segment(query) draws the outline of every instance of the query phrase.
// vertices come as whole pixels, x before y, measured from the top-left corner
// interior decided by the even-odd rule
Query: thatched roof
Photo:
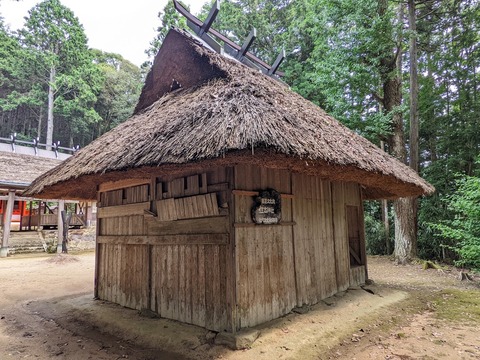
[[[10,152],[0,151],[0,188],[5,189],[23,189],[30,185],[32,182],[42,174],[53,168],[61,163],[61,160],[45,158],[43,157],[20,154]]]
[[[392,198],[433,193],[434,188],[409,168],[341,124],[320,108],[273,79],[241,64],[211,51],[190,36],[178,30],[170,30],[149,74],[135,113],[131,118],[96,140],[65,161],[55,170],[36,180],[28,190],[29,194],[42,197],[95,199],[97,184],[129,177],[136,178],[146,177],[154,173],[172,176],[176,173],[218,165],[231,165],[237,163],[255,163],[266,167],[281,168],[318,175],[328,179],[357,182],[363,185],[367,198]],[[172,79],[178,81],[183,87],[170,92]]]

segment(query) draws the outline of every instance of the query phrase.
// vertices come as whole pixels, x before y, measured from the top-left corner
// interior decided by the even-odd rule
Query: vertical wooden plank
[[[161,267],[159,277],[160,283],[160,287],[156,290],[160,294],[156,296],[160,299],[159,310],[160,308],[160,315],[163,317],[168,317],[169,313],[169,281],[169,251],[168,246],[156,246],[158,254],[160,255],[160,261]]]
[[[215,269],[214,258],[214,250],[212,245],[205,245],[205,285],[205,326],[209,329],[213,329],[215,322],[215,299],[216,295],[214,291],[216,284],[214,284],[215,275],[214,273]]]
[[[212,329],[218,329],[221,327],[223,319],[221,317],[221,306],[222,300],[221,298],[225,295],[220,292],[221,287],[220,284],[221,280],[220,269],[220,251],[219,246],[215,245],[210,245],[212,257],[211,260],[211,287],[212,295],[211,299],[212,305]]]
[[[269,309],[269,316],[272,318],[276,318],[282,315],[285,307],[284,304],[289,301],[286,299],[287,293],[282,285],[286,279],[285,272],[288,271],[285,267],[280,267],[280,258],[284,257],[283,251],[284,241],[283,236],[284,227],[275,227],[273,233],[273,240],[270,248],[271,256],[269,266],[270,276],[270,282],[269,282],[271,297],[271,306]],[[284,259],[285,263],[287,263],[289,259]]]
[[[304,197],[302,189],[302,174],[292,174],[292,190],[296,200],[293,203],[293,219],[296,223],[293,227],[294,238],[293,244],[295,255],[295,260],[294,258],[295,266],[296,289],[297,295],[297,306],[302,306],[305,302],[305,281],[304,283],[305,275],[305,263],[303,260],[305,256],[305,253],[303,245],[303,225],[304,227],[303,211]]]
[[[320,193],[318,187],[318,178],[311,176],[312,190],[312,217],[310,221],[310,227],[312,227],[312,232],[313,236],[312,240],[313,244],[313,266],[315,270],[312,285],[314,288],[314,299],[315,303],[321,299],[323,294],[324,278],[324,262],[322,258],[322,244],[325,242],[321,235],[321,227],[320,225],[322,221],[321,207],[319,199]]]
[[[178,316],[176,319],[183,322],[187,322],[186,315],[186,287],[185,289],[186,282],[186,278],[185,249],[185,245],[178,245],[178,251],[179,255],[178,256],[178,295],[175,300],[178,304]]]
[[[362,194],[360,187],[356,184],[357,193],[359,205],[360,214],[359,222],[360,226],[361,246],[362,258],[364,259],[365,275],[365,279],[368,279],[368,268],[366,250],[366,238],[365,229],[364,210]]]
[[[204,194],[208,192],[207,187],[208,186],[207,181],[207,174],[205,173],[203,173],[199,175],[199,182],[201,182],[201,187],[199,183],[199,192],[200,194]]]
[[[198,261],[198,245],[193,245],[188,247],[189,249],[188,255],[190,260],[189,261],[189,265],[190,273],[188,286],[190,290],[190,297],[189,302],[191,323],[197,325],[201,325],[199,322],[199,313],[201,310],[199,307],[199,299],[200,293],[199,284],[199,279],[200,275],[198,271],[199,266]]]
[[[165,317],[170,319],[174,318],[174,306],[173,302],[174,296],[174,283],[175,277],[174,273],[175,269],[174,258],[174,246],[165,246],[167,254],[167,268],[166,291],[165,298],[166,296]]]
[[[198,321],[201,326],[206,327],[207,322],[206,320],[207,308],[206,310],[207,288],[207,284],[210,280],[206,278],[206,260],[208,263],[208,259],[206,259],[206,252],[205,248],[209,245],[199,245],[198,248],[198,286],[197,290],[198,294],[198,307],[199,311],[198,316]]]
[[[185,264],[186,268],[186,281],[185,286],[186,290],[185,303],[185,318],[188,323],[192,323],[193,303],[193,285],[197,276],[196,273],[197,272],[196,265],[194,261],[194,250],[197,247],[193,245],[186,245],[185,248],[185,258],[186,260]],[[196,252],[195,254],[195,261],[196,259]]]
[[[218,269],[219,283],[218,281],[219,286],[218,307],[216,312],[217,326],[216,324],[217,331],[231,331],[231,328],[228,327],[227,306],[228,301],[227,298],[230,294],[227,293],[227,287],[228,277],[229,271],[227,271],[227,267],[229,264],[227,261],[227,251],[228,245],[219,245],[217,247],[219,251],[219,265]]]
[[[256,311],[255,304],[257,296],[256,277],[255,272],[256,268],[255,257],[255,243],[254,228],[245,228],[246,236],[245,241],[247,248],[247,256],[246,263],[247,261],[248,281],[248,293],[247,308],[246,310],[248,315],[247,317],[245,326],[253,326],[255,322],[256,316]]]
[[[255,299],[256,307],[256,324],[262,323],[265,317],[265,307],[264,270],[265,262],[264,245],[262,235],[262,227],[254,227],[255,231],[254,245],[255,247],[255,269],[254,269],[256,276],[256,295]]]
[[[278,227],[272,227],[270,231],[266,231],[260,227],[261,234],[257,240],[260,244],[263,249],[263,258],[262,262],[263,270],[263,313],[262,322],[268,321],[273,318],[272,301],[274,296],[272,292],[271,277],[275,277],[280,274],[273,274],[271,262],[274,255],[272,250],[273,246],[273,242],[277,240],[277,233]]]
[[[238,316],[237,327],[239,328],[248,326],[248,301],[249,290],[248,267],[248,246],[246,238],[246,234],[247,228],[235,228],[236,256],[236,271],[237,293],[237,301],[238,309],[237,318]]]
[[[342,183],[331,183],[331,193],[332,215],[332,224],[336,265],[335,272],[337,280],[337,291],[345,290],[349,285],[349,271],[350,267],[349,263],[348,240],[346,229],[345,208],[345,203]]]
[[[229,211],[229,244],[225,247],[226,253],[225,255],[226,279],[226,330],[235,334],[237,330],[237,290],[236,273],[237,269],[236,260],[236,247],[235,230],[234,226],[236,215],[235,198],[231,192],[235,185],[235,168],[232,166],[226,168],[226,177],[228,184],[228,190],[225,199],[227,203]]]

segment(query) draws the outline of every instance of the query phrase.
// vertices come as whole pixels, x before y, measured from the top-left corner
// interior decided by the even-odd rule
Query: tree
[[[98,75],[92,62],[92,58],[87,46],[87,39],[82,26],[71,10],[61,4],[59,0],[45,0],[30,10],[24,26],[19,32],[21,44],[35,53],[34,66],[36,76],[47,89],[47,121],[46,144],[53,144],[54,122],[55,107],[57,112],[71,119],[68,130],[70,134],[69,142],[73,142],[72,133],[81,118],[93,121],[98,120],[98,115],[89,107],[95,100],[95,93],[98,89]]]
[[[453,248],[457,240],[444,237],[433,229],[433,224],[454,218],[454,214],[444,201],[456,191],[455,174],[472,176],[479,166],[474,160],[480,151],[480,102],[479,98],[480,38],[478,23],[480,16],[480,2],[476,0],[452,1],[445,0],[405,1],[371,0],[356,1],[320,0],[286,1],[272,0],[225,0],[213,26],[238,43],[242,43],[252,27],[256,27],[258,37],[250,50],[268,62],[274,58],[281,46],[285,46],[288,55],[280,70],[285,72],[284,80],[298,93],[322,107],[338,119],[376,144],[385,141],[389,152],[416,170],[436,187],[437,194],[419,200],[418,223],[419,235],[418,240],[419,256],[443,258],[449,255],[445,249]],[[413,199],[395,201],[397,260],[402,263],[417,255],[416,228],[413,214],[416,207]],[[204,20],[211,5],[206,5],[199,17]],[[365,211],[378,212],[378,206],[367,206]],[[374,223],[379,217],[374,214],[370,219]],[[399,4],[406,10],[399,13]]]
[[[102,73],[102,85],[95,105],[95,109],[100,116],[102,120],[98,122],[96,133],[91,135],[95,137],[100,135],[122,122],[132,115],[133,111],[138,100],[143,82],[141,71],[139,68],[118,54],[101,52],[101,50],[93,50],[95,58],[95,62]]]
[[[446,198],[447,207],[453,212],[454,216],[452,219],[446,219],[438,223],[430,224],[436,230],[437,230],[440,236],[453,240],[453,245],[448,247],[459,255],[459,260],[456,261],[456,265],[470,267],[480,271],[480,224],[478,220],[480,217],[480,178],[472,176],[468,176],[457,181],[457,188],[456,192]]]

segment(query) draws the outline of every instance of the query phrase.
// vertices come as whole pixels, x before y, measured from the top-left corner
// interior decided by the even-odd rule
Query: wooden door
[[[347,205],[346,210],[348,230],[349,249],[350,259],[350,267],[364,265],[365,261],[362,250],[361,245],[361,231],[359,211],[359,207]]]

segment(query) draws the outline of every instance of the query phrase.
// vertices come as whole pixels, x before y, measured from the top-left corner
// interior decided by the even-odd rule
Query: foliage
[[[385,227],[380,216],[381,211],[379,202],[369,201],[364,203],[364,217],[365,227],[366,249],[368,255],[388,255],[387,250]],[[388,240],[391,244],[392,234],[388,234]],[[394,247],[390,244],[390,250]]]
[[[459,255],[459,260],[456,261],[456,265],[470,267],[480,270],[480,178],[471,176],[459,179],[457,182],[457,190],[452,194],[447,196],[444,200],[447,204],[447,208],[453,213],[453,218],[443,220],[439,223],[430,224],[443,238],[451,240],[452,245],[448,246]]]
[[[285,72],[284,80],[297,92],[325,109],[348,126],[378,144],[383,140],[388,140],[393,131],[392,118],[394,114],[408,115],[409,105],[406,100],[385,115],[381,99],[384,95],[383,86],[392,76],[385,59],[391,58],[394,62],[397,49],[403,64],[401,76],[404,99],[408,99],[408,41],[411,35],[405,15],[400,14],[397,2],[382,0],[345,1],[331,0],[306,0],[302,1],[274,0],[225,0],[213,26],[240,45],[253,27],[257,28],[257,37],[250,51],[268,62],[272,62],[281,47],[285,47],[288,55],[280,70]],[[439,237],[431,225],[453,218],[454,214],[443,200],[455,191],[454,174],[472,175],[478,167],[474,161],[480,147],[479,117],[480,109],[479,90],[480,47],[478,21],[480,14],[480,2],[476,0],[457,1],[439,0],[416,1],[419,75],[420,173],[438,189],[436,195],[419,200],[419,256],[444,260],[453,255],[449,249],[439,245],[455,246],[457,240]],[[365,211],[370,252],[384,252],[379,207],[367,205]],[[206,3],[199,17],[205,19],[212,4]]]
[[[398,13],[399,2],[384,0],[302,0],[224,0],[214,26],[240,45],[254,26],[257,30],[257,38],[250,51],[271,64],[284,46],[288,57],[279,69],[285,73],[284,80],[292,89],[325,109],[348,126],[377,144],[391,136],[393,114],[408,115],[409,105],[406,100],[386,114],[381,100],[384,95],[383,85],[394,75],[384,59],[395,58],[397,48],[403,64],[401,71],[403,98],[407,99],[409,70],[407,48],[409,34],[406,18]],[[480,100],[479,93],[480,45],[480,0],[426,0],[417,2],[417,22],[419,81],[420,156],[420,173],[437,188],[436,195],[419,200],[419,256],[427,258],[445,260],[449,257],[461,256],[460,261],[473,261],[475,255],[480,258],[473,241],[473,228],[452,227],[459,216],[466,216],[474,199],[468,197],[480,167],[475,161],[480,151]],[[44,125],[47,112],[48,71],[53,63],[57,69],[55,106],[56,136],[64,144],[78,143],[84,145],[129,116],[138,95],[141,79],[140,70],[117,55],[88,50],[82,27],[71,12],[59,5],[58,0],[47,0],[32,9],[24,29],[15,35],[0,21],[0,137],[14,132],[30,137],[45,133]],[[170,26],[188,28],[170,1],[159,15],[160,25],[147,53],[151,58],[156,54]],[[365,207],[369,252],[384,252],[379,205],[372,204]],[[211,5],[205,5],[199,17],[205,20]],[[448,236],[438,229],[446,226],[456,230]]]
[[[97,101],[94,108],[102,119],[97,123],[97,127],[95,135],[98,136],[111,129],[131,116],[140,94],[142,83],[142,75],[139,68],[118,54],[101,52],[101,50],[92,50],[94,54],[94,60],[102,74],[102,85],[100,91],[97,96]]]
[[[30,10],[23,28],[14,34],[0,22],[0,136],[6,137],[15,132],[28,139],[40,137],[40,142],[45,142],[48,107],[48,93],[50,88],[53,94],[54,141],[60,141],[63,146],[85,145],[131,115],[139,94],[142,81],[140,69],[117,54],[111,54],[89,49],[83,27],[73,13],[57,0],[47,0],[40,3]],[[50,79],[54,69],[54,79]]]

